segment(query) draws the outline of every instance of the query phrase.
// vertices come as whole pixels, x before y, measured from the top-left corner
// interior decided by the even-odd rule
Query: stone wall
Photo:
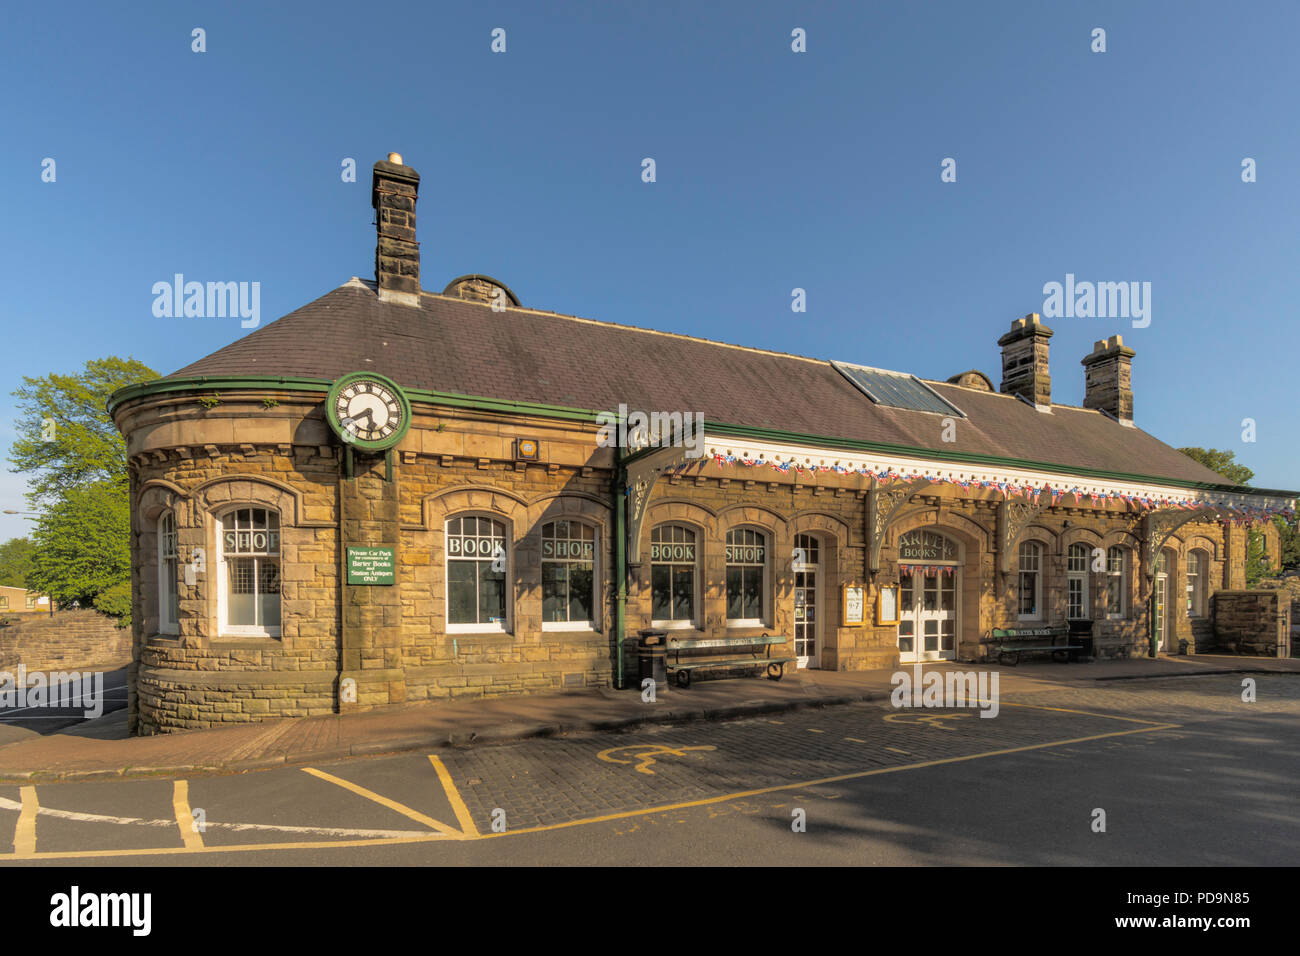
[[[1284,592],[1277,590],[1234,590],[1217,592],[1213,600],[1213,618],[1217,649],[1232,653],[1271,656],[1277,656],[1279,643],[1284,643],[1290,629],[1291,605]]]
[[[115,620],[92,609],[58,611],[52,618],[47,614],[30,616],[0,629],[0,670],[11,670],[21,662],[30,671],[81,669],[109,670],[127,665],[131,659],[131,630],[117,627]]]

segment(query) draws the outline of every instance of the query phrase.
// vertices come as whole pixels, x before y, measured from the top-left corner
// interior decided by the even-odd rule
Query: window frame
[[[180,554],[177,539],[178,532],[174,512],[165,511],[158,516],[155,525],[157,573],[157,617],[159,634],[170,636],[179,636],[179,590]],[[167,538],[171,539],[172,555],[170,559],[165,555]],[[172,605],[171,596],[174,592],[176,599],[176,613],[174,618],[171,613]],[[176,563],[169,576],[168,560]],[[223,538],[218,530],[218,539],[224,549]],[[171,531],[163,530],[166,523],[170,525]]]
[[[771,579],[772,533],[766,529],[758,526],[738,525],[728,529],[724,537],[724,571],[723,578],[724,604],[724,614],[729,614],[730,596],[728,580],[731,567],[748,568],[760,567],[760,616],[756,618],[725,618],[725,626],[733,628],[756,627],[767,627],[771,618],[770,583]],[[733,534],[746,533],[755,535],[760,539],[764,556],[761,565],[741,562],[729,562],[726,558],[726,549],[738,546],[743,548],[747,545],[733,545],[729,540]],[[742,569],[742,591],[744,574]]]
[[[233,625],[229,623],[229,558],[275,558],[279,590],[277,594],[280,605],[280,619],[283,623],[284,606],[283,585],[283,518],[278,508],[260,503],[243,502],[226,507],[213,518],[216,535],[218,605],[217,638],[258,638],[281,639],[283,631],[282,626],[269,627],[257,625]],[[279,537],[279,545],[275,553],[226,554],[224,535],[228,524],[236,513],[243,510],[262,511],[276,515],[276,531]],[[254,580],[260,584],[260,563],[254,572]]]
[[[446,633],[471,634],[511,634],[514,622],[514,590],[513,583],[514,555],[513,526],[509,520],[498,514],[476,511],[464,511],[447,516],[443,524],[443,574],[444,628]],[[453,556],[447,543],[449,536],[448,528],[452,521],[470,517],[486,519],[500,525],[506,560],[504,574],[504,622],[453,623],[450,618],[451,612],[450,588],[451,582],[451,561],[479,563],[479,558],[470,559]]]
[[[1016,596],[1017,606],[1017,620],[1032,622],[1043,621],[1043,562],[1045,549],[1041,542],[1030,540],[1021,542],[1018,549],[1017,572],[1018,576]],[[1032,574],[1034,582],[1034,611],[1028,614],[1023,612],[1024,578],[1025,574]],[[1037,565],[1031,570],[1027,570],[1023,567],[1026,556],[1026,549],[1032,550]]]
[[[1187,602],[1186,612],[1189,619],[1199,619],[1205,617],[1205,605],[1206,581],[1208,577],[1208,557],[1204,549],[1194,548],[1189,550],[1184,562],[1186,590],[1190,595]],[[1194,574],[1192,568],[1196,569]]]
[[[1091,550],[1085,542],[1075,542],[1066,549],[1066,620],[1092,621],[1092,616],[1088,570],[1091,563]],[[1079,615],[1073,615],[1071,607],[1071,584],[1079,582],[1080,594]],[[1082,571],[1071,566],[1077,556],[1075,552],[1082,550]]]
[[[654,534],[662,529],[673,528],[680,528],[692,533],[695,550],[694,560],[690,563],[692,576],[692,615],[690,619],[662,619],[654,618],[654,570],[656,566],[684,566],[686,561],[655,562],[652,557],[649,563],[650,569],[649,596],[651,607],[651,627],[666,630],[682,630],[699,629],[702,609],[701,580],[701,563],[703,534],[701,529],[688,523],[679,521],[665,521],[652,526],[650,544],[653,555]]]
[[[1106,620],[1124,620],[1128,618],[1130,604],[1128,575],[1131,561],[1130,556],[1131,549],[1119,544],[1114,544],[1107,548],[1107,559]],[[1113,580],[1118,581],[1119,611],[1111,611],[1110,586]],[[1111,566],[1111,557],[1116,554],[1119,559],[1119,569],[1113,570]]]
[[[540,588],[543,604],[542,632],[588,632],[595,633],[601,631],[601,528],[593,521],[571,518],[558,518],[542,523],[539,533],[539,563],[542,575]],[[547,558],[544,554],[545,528],[561,521],[591,529],[593,551],[592,566],[591,618],[585,622],[563,621],[548,621],[544,620],[545,594],[545,581],[544,568],[546,563],[576,563],[570,558]]]

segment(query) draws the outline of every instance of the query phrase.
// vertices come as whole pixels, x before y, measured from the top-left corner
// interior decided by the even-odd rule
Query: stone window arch
[[[1040,542],[1033,540],[1022,540],[1018,547],[1018,569],[1017,614],[1018,619],[1024,621],[1039,621],[1043,619],[1043,606],[1044,591],[1043,582],[1045,570],[1045,548]]]
[[[247,504],[236,504],[222,509],[215,514],[218,637],[281,637],[281,535],[280,514],[277,509]]]
[[[513,600],[513,531],[509,523],[499,515],[477,512],[464,512],[450,515],[445,522],[444,537],[446,629],[450,633],[511,633]]]
[[[159,513],[155,522],[157,577],[158,630],[160,634],[174,636],[179,634],[179,581],[180,565],[176,514],[169,509]]]
[[[540,530],[541,542],[540,556],[543,630],[597,629],[599,625],[600,601],[601,533],[596,524],[579,518],[562,517],[543,523]]]
[[[698,527],[682,521],[669,521],[654,525],[651,530],[650,553],[651,582],[651,621],[653,627],[674,628],[695,628],[701,625],[702,596],[700,570],[704,539]]]
[[[1198,546],[1189,550],[1185,564],[1186,588],[1186,613],[1189,618],[1200,618],[1206,616],[1206,596],[1208,592],[1210,569],[1209,553]]]
[[[724,557],[725,565],[726,624],[735,627],[756,627],[767,626],[771,620],[771,558],[774,538],[767,529],[747,524],[741,524],[729,528],[726,533]]]

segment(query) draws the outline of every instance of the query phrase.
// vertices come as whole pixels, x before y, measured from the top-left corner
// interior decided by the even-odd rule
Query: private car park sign
[[[390,547],[347,547],[347,584],[352,585],[393,585],[395,581],[395,549]]]

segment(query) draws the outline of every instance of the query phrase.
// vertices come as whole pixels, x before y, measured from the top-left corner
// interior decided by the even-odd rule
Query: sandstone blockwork
[[[116,411],[131,461],[134,627],[131,642],[130,724],[140,735],[281,717],[330,714],[421,701],[611,686],[618,681],[613,452],[596,443],[595,425],[517,414],[480,415],[420,404],[410,433],[392,454],[349,457],[322,420],[323,393],[248,389],[210,407],[185,394],[141,400]],[[952,624],[950,660],[987,661],[993,628],[1087,618],[1099,658],[1146,654],[1153,579],[1143,575],[1149,545],[1142,516],[1120,507],[1042,507],[1004,544],[1009,504],[995,493],[967,494],[945,484],[908,494],[883,527],[876,573],[869,572],[869,481],[859,475],[749,473],[707,459],[678,474],[663,474],[650,489],[626,581],[623,671],[625,687],[637,683],[636,633],[688,607],[687,620],[668,621],[694,637],[780,635],[815,637],[807,666],[843,671],[898,666],[900,625],[874,623],[880,589],[906,579],[899,540],[935,535],[953,560],[935,573],[913,567],[916,602],[933,601]],[[1186,522],[1163,541],[1164,654],[1212,647],[1215,592],[1244,585],[1245,531],[1229,523]],[[349,583],[347,548],[391,549],[394,562],[392,584]],[[843,587],[865,587],[867,620],[862,626],[843,620]],[[653,557],[674,540],[693,542],[691,557],[671,567]],[[558,550],[587,548],[588,567],[555,565]],[[491,574],[456,563],[470,548],[501,569]],[[471,596],[467,611],[477,624],[451,619],[452,593]],[[795,567],[796,548],[815,554],[815,580]],[[536,458],[515,460],[520,437],[537,443]],[[1025,587],[1033,590],[1033,614],[1022,613]],[[1121,555],[1098,572],[1095,557]]]
[[[28,671],[113,670],[129,664],[132,657],[132,630],[118,626],[116,620],[89,609],[58,611],[52,618],[47,612],[26,616],[0,629],[0,670],[12,671],[21,662]]]

